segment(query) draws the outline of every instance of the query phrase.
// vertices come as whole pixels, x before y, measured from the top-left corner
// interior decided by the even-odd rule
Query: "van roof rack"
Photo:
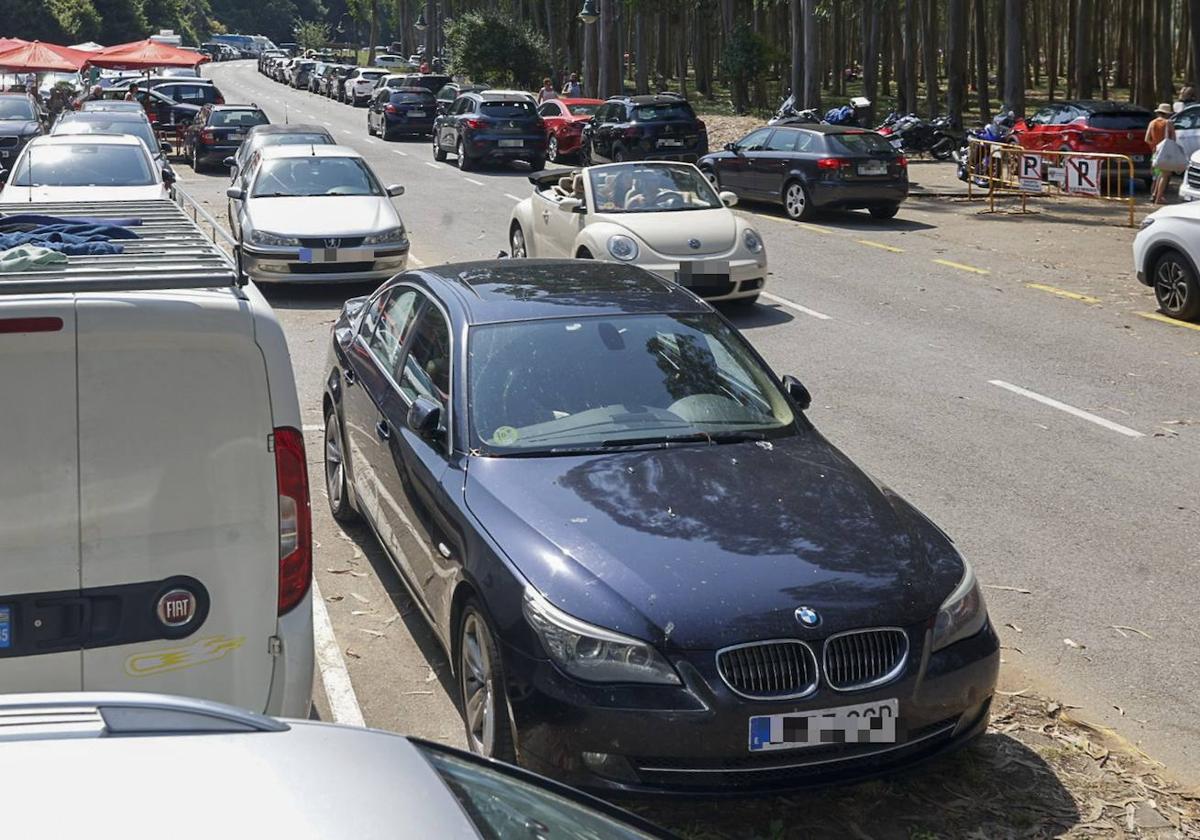
[[[16,272],[0,271],[0,295],[84,292],[173,290],[230,287],[240,288],[244,284],[235,265],[176,203],[167,198],[143,201],[121,202],[19,203],[0,205],[0,223],[6,215],[28,214],[99,219],[141,219],[141,225],[131,228],[140,238],[120,241],[124,253],[102,256],[70,256],[67,263],[55,267]]]

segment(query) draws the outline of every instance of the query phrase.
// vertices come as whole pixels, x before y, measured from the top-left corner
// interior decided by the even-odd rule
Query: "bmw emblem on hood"
[[[795,611],[795,616],[798,621],[806,627],[816,627],[820,622],[820,616],[815,610],[807,606],[800,606]]]
[[[694,250],[698,250],[702,245],[701,241],[695,238],[690,238],[688,242],[689,247]]]

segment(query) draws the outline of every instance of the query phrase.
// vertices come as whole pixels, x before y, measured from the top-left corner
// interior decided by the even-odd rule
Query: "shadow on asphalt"
[[[794,318],[783,306],[760,300],[756,305],[734,304],[715,304],[720,311],[740,330],[747,330],[765,327],[775,326],[793,321]]]
[[[1032,749],[1009,735],[989,732],[969,747],[899,774],[855,785],[822,788],[795,794],[739,799],[670,801],[622,800],[618,803],[690,839],[733,838],[740,840],[780,840],[796,838],[860,838],[872,840],[906,840],[929,837],[981,838],[1062,836],[1081,821],[1078,806],[1047,763]]]
[[[839,229],[851,229],[863,232],[880,231],[899,231],[904,232],[930,230],[937,226],[904,218],[904,207],[902,204],[899,217],[886,220],[874,219],[865,211],[842,211],[830,210],[819,212],[805,223]],[[775,218],[786,224],[792,221],[786,214],[781,205],[744,199],[739,201],[738,207],[758,214]]]
[[[325,283],[309,285],[289,283],[279,284],[264,283],[256,285],[273,308],[288,310],[326,310],[335,307],[339,308],[346,300],[356,297],[370,295],[385,281],[364,282]]]

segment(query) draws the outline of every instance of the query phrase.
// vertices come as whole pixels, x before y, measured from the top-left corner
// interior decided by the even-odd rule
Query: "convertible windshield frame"
[[[467,338],[464,398],[465,430],[471,452],[491,457],[535,457],[616,452],[634,448],[666,448],[768,440],[798,434],[802,426],[778,379],[745,338],[713,312],[661,312],[582,315],[472,325]],[[639,385],[644,395],[673,402],[665,408],[637,400]],[[635,356],[623,365],[601,354],[606,350],[613,354],[632,351]],[[516,415],[520,410],[536,420],[517,426]],[[547,393],[539,382],[549,382],[560,393]],[[584,402],[598,401],[604,404],[573,405],[585,393]],[[606,400],[605,388],[613,389],[614,399]]]
[[[724,209],[725,205],[716,191],[699,170],[694,165],[661,161],[642,161],[631,163],[620,163],[588,167],[588,189],[597,212],[613,214],[656,212],[679,212]],[[655,177],[654,173],[666,172],[676,179],[676,190],[662,189],[654,196],[633,193],[634,181],[640,177]],[[672,191],[681,197],[679,206],[671,206],[659,200]],[[644,200],[634,205],[630,202],[631,195],[642,195]],[[692,195],[700,203],[684,204],[686,194]],[[614,185],[611,189],[604,180],[612,178]],[[687,182],[680,183],[685,177]]]

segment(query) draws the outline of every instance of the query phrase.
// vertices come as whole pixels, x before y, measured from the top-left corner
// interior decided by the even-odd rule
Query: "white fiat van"
[[[165,692],[219,701],[270,714],[305,717],[310,709],[313,664],[310,501],[297,395],[285,338],[272,310],[254,287],[240,285],[234,266],[175,204],[165,199],[140,202],[24,205],[5,209],[0,225],[17,213],[98,219],[138,218],[137,240],[123,240],[120,255],[73,257],[63,266],[0,274],[0,693],[85,690]]]

